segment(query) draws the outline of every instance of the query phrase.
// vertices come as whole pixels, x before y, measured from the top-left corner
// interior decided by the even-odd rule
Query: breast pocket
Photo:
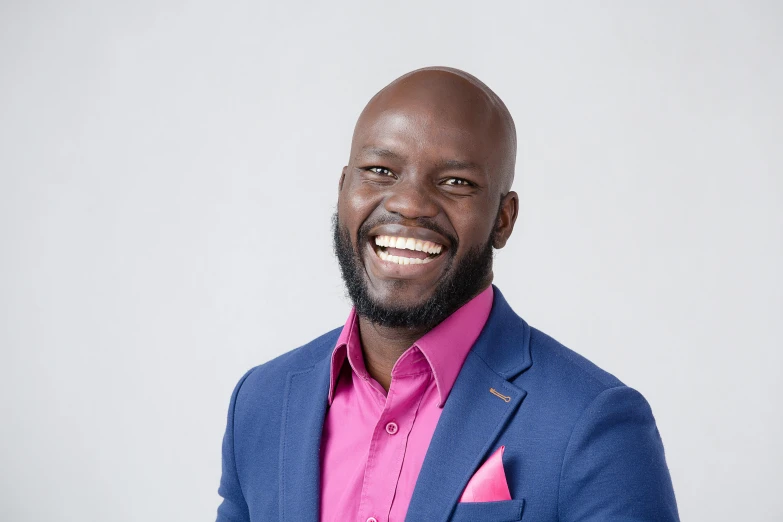
[[[458,503],[453,515],[449,521],[453,522],[521,522],[524,505],[524,499],[511,500],[490,502],[474,502]]]

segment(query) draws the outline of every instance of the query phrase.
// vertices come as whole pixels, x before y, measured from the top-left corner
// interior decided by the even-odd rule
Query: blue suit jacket
[[[430,444],[410,504],[406,520],[428,522],[449,521],[659,521],[679,520],[663,448],[650,407],[639,393],[531,326],[513,312],[497,287],[489,320],[468,356],[448,398]],[[242,378],[232,395],[223,445],[223,466],[219,493],[224,499],[218,510],[217,521],[319,521],[319,456],[322,427],[327,409],[330,356],[341,329],[336,329],[293,351],[253,369]],[[504,466],[513,500],[464,504],[457,502],[470,477],[498,446],[505,445]],[[507,401],[490,393],[490,387],[511,398]]]

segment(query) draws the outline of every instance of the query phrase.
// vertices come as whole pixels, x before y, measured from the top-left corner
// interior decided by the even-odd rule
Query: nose
[[[386,199],[384,205],[385,209],[389,212],[396,213],[405,218],[412,219],[425,217],[434,218],[438,213],[439,209],[428,189],[420,184],[409,179],[396,184],[390,189],[391,193]]]

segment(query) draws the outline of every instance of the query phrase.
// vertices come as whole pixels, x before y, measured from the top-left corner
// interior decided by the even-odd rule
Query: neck
[[[385,327],[372,322],[363,316],[359,316],[359,330],[365,366],[369,374],[388,392],[391,382],[391,373],[394,366],[401,355],[419,339],[432,328],[425,327],[415,328],[393,327]],[[487,283],[457,307],[452,313],[478,295],[490,285],[492,280],[492,273],[490,272]]]
[[[359,329],[365,363],[368,373],[388,392],[391,381],[391,372],[396,362],[403,353],[429,330],[425,328],[412,329],[406,328],[398,328],[379,326],[360,316],[359,321]]]

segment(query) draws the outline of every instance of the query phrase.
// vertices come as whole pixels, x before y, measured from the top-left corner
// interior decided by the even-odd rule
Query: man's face
[[[497,242],[497,225],[502,216],[503,204],[497,172],[496,148],[488,117],[480,111],[460,110],[459,104],[437,104],[427,97],[403,95],[365,110],[355,132],[350,161],[343,171],[335,220],[335,248],[350,295],[360,315],[385,326],[434,326],[488,285],[492,279],[492,245]]]

